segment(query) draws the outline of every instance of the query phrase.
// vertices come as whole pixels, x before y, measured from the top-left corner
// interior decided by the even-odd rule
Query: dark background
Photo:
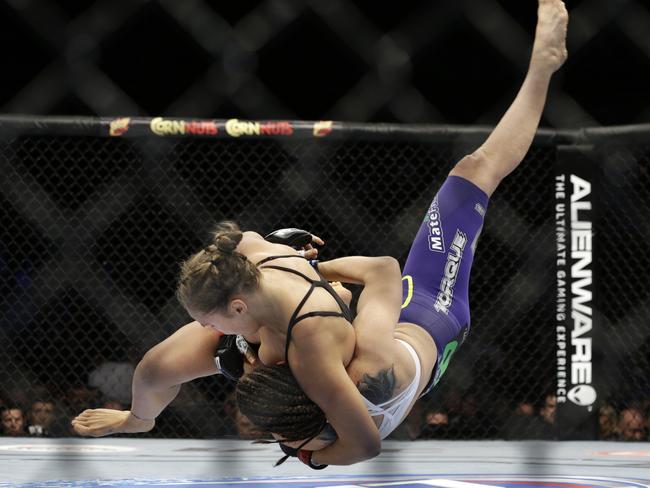
[[[217,118],[279,118],[479,124],[494,124],[516,92],[526,70],[535,24],[537,2],[533,0],[403,0],[396,2],[322,0],[318,1],[270,0],[61,1],[4,0],[0,2],[0,43],[3,47],[3,74],[0,84],[0,113],[91,115],[157,115]],[[542,125],[563,128],[648,122],[650,118],[650,5],[644,0],[567,0],[570,15],[568,46],[571,58],[556,77]]]

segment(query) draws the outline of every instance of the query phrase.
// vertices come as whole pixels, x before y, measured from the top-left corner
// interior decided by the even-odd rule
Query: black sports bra
[[[293,328],[297,323],[306,318],[315,316],[330,317],[342,317],[351,323],[353,318],[349,308],[332,287],[321,275],[321,280],[316,280],[312,279],[300,272],[293,269],[280,266],[269,265],[262,267],[275,269],[291,273],[299,276],[309,282],[311,286],[293,313],[289,321],[285,351],[285,360],[288,364],[288,350],[291,339],[291,333]],[[342,312],[322,311],[317,311],[309,312],[298,316],[300,311],[313,292],[317,287],[324,288],[335,299]],[[276,259],[285,258],[294,258],[307,259],[299,255],[280,255],[278,256],[270,256],[260,261],[255,265],[259,267],[265,263]]]

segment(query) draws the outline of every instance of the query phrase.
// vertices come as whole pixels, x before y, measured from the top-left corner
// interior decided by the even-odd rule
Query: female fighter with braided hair
[[[174,398],[181,383],[217,372],[213,357],[220,336],[209,328],[243,336],[251,342],[260,343],[259,358],[263,364],[244,376],[238,384],[239,409],[257,426],[273,433],[286,444],[286,452],[315,468],[330,464],[348,465],[379,454],[381,440],[403,420],[417,399],[437,383],[469,330],[468,283],[473,256],[490,195],[504,178],[519,165],[530,146],[541,116],[551,76],[566,60],[565,37],[568,16],[562,0],[539,0],[537,31],[528,73],[514,102],[483,145],[457,163],[435,197],[412,246],[402,277],[394,258],[350,257],[319,263],[317,272],[288,247],[270,243],[257,234],[226,228],[216,236],[215,243],[190,259],[184,266],[178,290],[179,299],[198,322],[189,324],[145,355],[134,376],[134,397],[131,412],[99,410],[85,412],[72,423],[79,434],[96,436],[119,432],[142,432],[152,429],[155,417]],[[365,285],[359,300],[353,330],[345,305],[324,279]]]

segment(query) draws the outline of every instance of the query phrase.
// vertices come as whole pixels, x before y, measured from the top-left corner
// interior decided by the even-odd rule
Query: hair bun
[[[235,222],[229,221],[224,221],[219,223],[213,233],[213,242],[218,250],[223,253],[232,253],[243,238],[243,234],[239,227]]]
[[[216,254],[219,250],[217,245],[215,244],[211,244],[204,248],[204,252],[207,254]]]
[[[242,238],[242,234],[240,232],[239,235],[235,234],[222,234],[215,237],[215,241],[216,247],[220,252],[225,253],[232,253],[240,242]]]

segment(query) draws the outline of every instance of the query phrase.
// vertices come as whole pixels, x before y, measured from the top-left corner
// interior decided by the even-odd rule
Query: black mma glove
[[[312,234],[304,230],[293,228],[286,228],[277,230],[265,236],[265,240],[272,243],[287,245],[295,249],[300,250],[312,243]]]
[[[244,370],[243,366],[247,349],[252,349],[252,345],[247,342],[241,335],[223,335],[219,340],[215,356],[215,361],[220,372],[227,378],[234,381],[238,381],[243,374]]]

